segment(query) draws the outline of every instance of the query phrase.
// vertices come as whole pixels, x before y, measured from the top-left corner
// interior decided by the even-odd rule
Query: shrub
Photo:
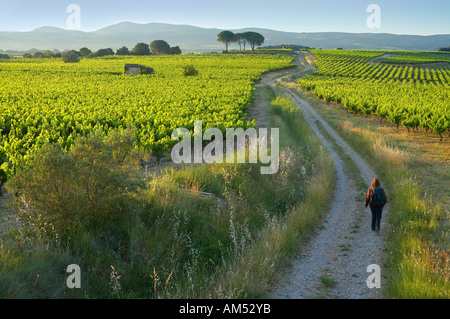
[[[153,68],[141,65],[140,66],[140,74],[143,75],[147,75],[152,74],[154,73],[154,69]]]
[[[62,60],[66,63],[76,63],[80,61],[80,58],[78,54],[77,55],[74,51],[70,51],[65,53],[62,55]]]
[[[180,48],[178,47],[180,46],[174,46],[176,47],[171,47],[170,52],[170,54],[174,55],[178,55],[183,53],[182,52]]]
[[[111,56],[114,55],[114,51],[110,48],[105,48],[107,49],[100,49],[95,53],[95,57]]]
[[[17,173],[8,184],[8,189],[18,194],[20,209],[19,217],[26,232],[46,238],[58,238],[63,241],[68,239],[83,230],[91,229],[102,230],[121,225],[128,215],[129,207],[133,201],[130,194],[135,190],[138,184],[132,176],[138,166],[137,156],[131,156],[134,136],[133,131],[126,130],[120,132],[116,132],[107,137],[98,132],[87,137],[79,137],[69,151],[65,152],[58,143],[47,143],[36,153],[28,166]]]
[[[171,48],[169,44],[165,41],[163,40],[154,40],[150,45],[151,53],[154,54],[170,54]]]
[[[183,74],[185,75],[183,76],[194,76],[198,75],[198,72],[193,65],[188,65],[183,68],[184,70]]]

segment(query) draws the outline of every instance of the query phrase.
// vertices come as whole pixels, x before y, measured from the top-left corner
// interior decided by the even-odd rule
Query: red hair
[[[381,185],[379,180],[378,178],[374,178],[374,179],[371,184],[372,188],[377,187],[375,186],[379,186]]]

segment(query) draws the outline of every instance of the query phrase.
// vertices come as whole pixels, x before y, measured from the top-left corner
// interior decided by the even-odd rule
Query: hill
[[[149,43],[154,40],[163,39],[173,45],[179,45],[184,52],[201,52],[220,51],[224,48],[217,40],[217,35],[222,29],[204,28],[187,25],[178,25],[158,23],[139,24],[130,22],[122,22],[96,31],[88,32],[69,30],[53,27],[42,27],[28,32],[0,32],[0,49],[20,51],[29,50],[33,48],[42,49],[77,49],[85,46],[95,50],[109,47],[116,49],[124,45],[131,48],[138,42],[145,42]],[[262,33],[266,39],[264,45],[295,44],[318,48],[330,49],[339,47],[347,49],[414,50],[422,51],[433,50],[448,46],[450,42],[450,34],[426,36],[410,35],[400,35],[381,33],[341,33],[337,32],[303,33],[285,32],[268,29],[250,28],[230,30],[234,32],[254,31]]]

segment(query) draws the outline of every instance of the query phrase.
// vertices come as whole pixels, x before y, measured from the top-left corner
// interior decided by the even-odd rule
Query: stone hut
[[[130,75],[139,75],[140,73],[140,65],[138,64],[125,64],[125,71],[124,69],[125,74]]]

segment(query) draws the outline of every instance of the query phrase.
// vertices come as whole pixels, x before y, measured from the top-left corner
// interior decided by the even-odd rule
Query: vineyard
[[[432,63],[449,61],[450,55],[441,53],[401,52],[333,50],[310,50],[317,60],[315,64],[318,69],[313,75],[298,80],[299,84],[305,89],[313,92],[316,97],[328,102],[334,101],[340,103],[352,113],[378,116],[382,120],[387,120],[398,126],[403,125],[409,130],[423,129],[440,135],[441,139],[446,131],[450,132],[450,64],[444,63],[438,67],[428,67],[419,63]],[[383,59],[380,64],[371,63],[371,59],[382,56],[387,53],[394,55]]]
[[[185,55],[181,56],[115,57],[84,59],[79,63],[63,63],[60,59],[10,60],[0,61],[0,159],[6,158],[8,162],[3,163],[0,169],[10,175],[19,164],[26,163],[32,153],[46,142],[58,142],[65,150],[69,149],[78,136],[85,136],[97,129],[107,133],[114,129],[123,129],[132,125],[136,128],[139,147],[150,151],[154,154],[160,154],[170,149],[173,143],[170,138],[174,128],[183,127],[193,130],[194,120],[203,120],[203,128],[249,127],[255,124],[248,121],[246,111],[252,100],[255,82],[265,72],[290,66],[292,57],[278,55]],[[124,63],[133,63],[152,67],[156,72],[151,75],[128,76],[123,74]],[[187,65],[193,65],[198,72],[197,76],[183,76],[183,68]]]
[[[446,53],[438,52],[415,52],[401,51],[399,52],[395,52],[395,56],[388,57],[382,60],[382,63],[405,64],[414,64],[435,63],[439,63],[441,62],[446,63],[450,63],[450,54]]]

